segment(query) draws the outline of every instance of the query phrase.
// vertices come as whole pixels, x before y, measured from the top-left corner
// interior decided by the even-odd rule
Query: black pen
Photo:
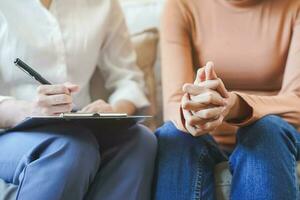
[[[20,68],[23,71],[39,82],[44,85],[51,85],[51,83],[44,78],[37,72],[24,62],[21,59],[17,58],[14,62],[16,66]]]
[[[52,85],[49,81],[44,78],[37,72],[32,68],[20,59],[18,57],[14,62],[14,64],[27,74],[31,76],[32,78],[36,80],[43,85]],[[78,112],[76,111],[78,110],[74,109],[70,112]]]

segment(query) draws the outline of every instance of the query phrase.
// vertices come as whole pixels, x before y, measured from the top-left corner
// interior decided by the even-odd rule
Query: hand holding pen
[[[34,107],[35,106],[40,111],[42,115],[47,115],[51,116],[54,115],[58,115],[62,113],[68,113],[72,111],[74,112],[73,107],[73,100],[71,94],[77,92],[78,92],[79,88],[78,86],[73,84],[67,83],[63,84],[57,85],[42,85],[38,87],[37,92],[37,96]]]
[[[38,86],[37,93],[37,97],[35,101],[33,106],[35,111],[34,112],[35,115],[57,115],[63,113],[71,112],[75,112],[74,108],[73,100],[71,94],[79,91],[79,86],[71,83],[68,83],[53,85],[20,59],[16,59],[15,64],[26,73],[43,85]]]

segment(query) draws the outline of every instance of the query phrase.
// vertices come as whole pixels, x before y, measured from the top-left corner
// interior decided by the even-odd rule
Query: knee
[[[237,134],[238,144],[252,149],[265,149],[270,147],[274,153],[275,149],[282,150],[281,146],[282,147],[288,145],[290,146],[294,141],[291,129],[295,129],[294,128],[278,116],[270,115],[257,121],[251,125],[239,129]]]
[[[170,121],[167,122],[162,125],[164,126],[162,126],[156,130],[155,135],[156,135],[158,139],[165,139],[163,138],[175,139],[175,140],[185,136],[186,135],[188,134],[184,133],[175,127],[175,125]]]
[[[213,142],[213,139],[208,135],[204,135],[200,137],[194,137],[188,133],[180,131],[180,130],[176,128],[174,124],[171,122],[166,122],[163,126],[158,129],[157,130],[155,134],[157,136],[158,140],[158,152],[160,155],[166,154],[169,156],[174,156],[174,154],[190,153],[197,154],[201,153],[201,155],[203,155],[208,154],[209,149],[207,144]]]
[[[249,169],[254,166],[253,163],[257,163],[256,168],[251,170],[260,170],[259,166],[266,169],[271,166],[277,169],[287,165],[289,163],[293,163],[297,154],[295,134],[294,128],[286,122],[279,117],[271,115],[265,117],[261,119],[249,126],[241,128],[238,131],[237,140],[238,138],[237,146],[234,151],[230,157],[230,165],[232,171],[239,171],[242,175],[242,170]]]
[[[152,156],[156,154],[157,146],[157,139],[152,131],[151,131],[146,127],[142,125],[136,125],[129,131],[132,132],[132,142],[134,145],[136,149],[141,149],[141,153],[146,154],[143,156],[147,157],[148,156]]]
[[[273,115],[268,115],[258,120],[252,124],[248,126],[244,127],[239,130],[241,132],[245,131],[260,132],[260,131],[264,132],[266,130],[270,130],[268,129],[275,128],[273,129],[279,128],[284,125],[285,127],[287,123],[281,118],[277,116]]]
[[[196,139],[197,138],[194,138],[190,135],[187,133],[183,132],[176,128],[174,124],[173,123],[169,121],[170,122],[166,122],[163,126],[156,130],[155,135],[157,136],[159,144],[162,143],[174,144],[179,145],[179,143],[181,143],[185,141]]]
[[[212,137],[208,135],[204,135],[199,137],[194,137],[187,133],[178,130],[172,122],[166,122],[163,126],[156,131],[156,135],[158,139],[158,149],[155,178],[158,183],[157,188],[165,179],[172,180],[178,180],[183,178],[192,180],[194,175],[191,171],[196,172],[203,169],[210,168],[215,161],[214,147],[210,145],[214,142]],[[170,174],[174,175],[173,177],[169,178]],[[191,170],[184,170],[189,169]],[[163,187],[165,186],[161,185]]]

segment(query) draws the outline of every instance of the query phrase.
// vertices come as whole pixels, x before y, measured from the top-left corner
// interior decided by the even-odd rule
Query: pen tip
[[[16,60],[15,58],[14,64],[17,64],[19,62],[19,58],[17,58]]]

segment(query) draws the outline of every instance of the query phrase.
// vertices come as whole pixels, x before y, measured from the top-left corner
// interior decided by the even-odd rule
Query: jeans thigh
[[[40,127],[26,130],[22,131],[2,132],[0,136],[0,178],[8,182],[12,183],[18,179],[19,173],[19,169],[24,168],[23,164],[31,161],[39,157],[40,148],[58,138],[64,137],[68,135],[72,135],[72,137],[77,137],[76,134],[80,135],[79,137],[83,138],[83,136],[87,138],[95,144],[92,145],[98,146],[92,134],[90,134],[88,130],[82,127],[78,126],[73,126],[61,124],[59,125],[47,125]]]

